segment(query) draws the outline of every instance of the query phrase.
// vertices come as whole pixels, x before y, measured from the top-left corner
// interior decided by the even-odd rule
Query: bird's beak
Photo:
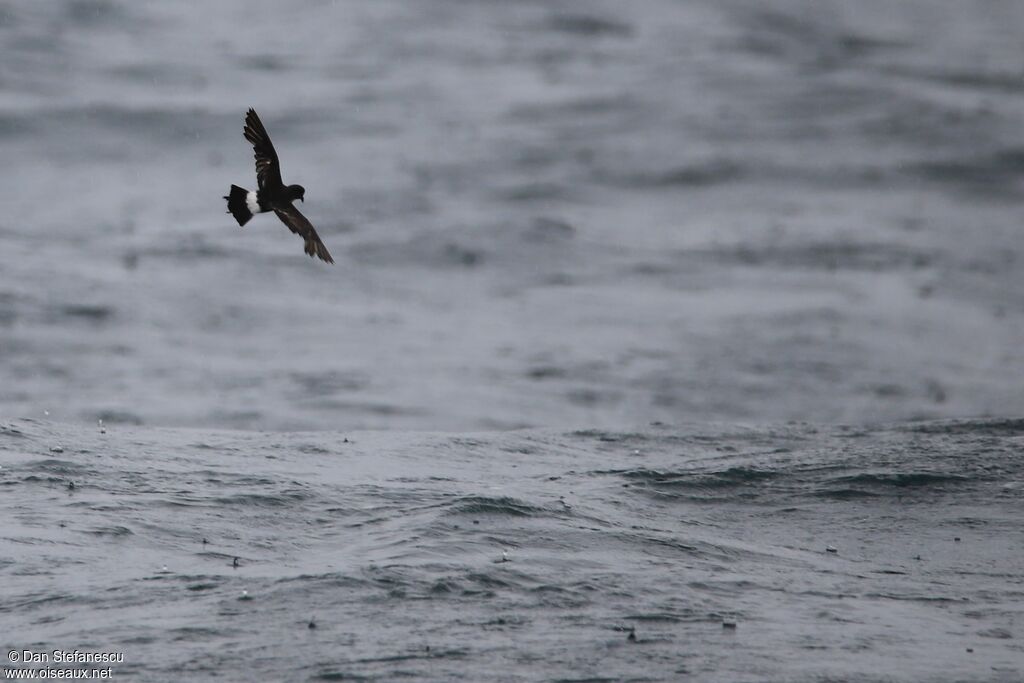
[[[299,199],[304,203],[304,197],[300,197]]]

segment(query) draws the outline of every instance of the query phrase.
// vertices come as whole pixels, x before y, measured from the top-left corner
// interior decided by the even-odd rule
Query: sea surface
[[[1024,576],[1021,550],[1024,546],[1024,419],[947,421],[871,427],[655,425],[636,431],[544,430],[452,434],[393,431],[279,433],[124,427],[104,429],[22,420],[0,424],[1,630],[7,648],[122,653],[113,680],[428,681],[1021,681],[1024,677]]]
[[[295,0],[56,0],[0,3],[0,652],[53,648],[124,652],[113,680],[824,681],[1023,681],[1024,667],[1024,4],[1018,0]],[[252,150],[241,135],[247,108],[257,109],[278,149],[285,181],[306,186],[305,212],[337,260],[333,267],[307,258],[300,240],[269,215],[240,228],[224,210],[229,185],[255,186]]]

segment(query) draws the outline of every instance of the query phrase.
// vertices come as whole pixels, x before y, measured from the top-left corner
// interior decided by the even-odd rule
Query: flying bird
[[[231,186],[230,194],[223,198],[227,200],[228,212],[232,214],[240,226],[244,226],[255,214],[273,211],[290,230],[304,239],[306,255],[315,256],[328,263],[334,263],[333,259],[309,220],[293,205],[294,200],[304,201],[305,188],[297,184],[285,186],[282,180],[279,159],[268,134],[254,109],[250,108],[247,113],[243,130],[245,139],[253,145],[258,187],[258,191],[249,191],[236,185]]]

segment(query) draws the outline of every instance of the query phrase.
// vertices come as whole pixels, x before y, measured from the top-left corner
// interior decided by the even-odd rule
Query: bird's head
[[[295,184],[287,187],[289,198],[293,201],[297,199],[304,202],[304,196],[305,190],[303,186]]]

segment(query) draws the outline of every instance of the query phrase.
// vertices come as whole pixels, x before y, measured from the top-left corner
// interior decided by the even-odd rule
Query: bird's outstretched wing
[[[328,263],[334,263],[333,259],[310,222],[298,209],[293,206],[275,207],[274,211],[283,223],[293,232],[301,236],[305,242],[305,253],[311,256],[315,256]]]
[[[283,186],[278,157],[267,132],[254,109],[250,108],[247,113],[245,122],[244,133],[245,138],[253,145],[258,184],[260,189],[275,189]]]

